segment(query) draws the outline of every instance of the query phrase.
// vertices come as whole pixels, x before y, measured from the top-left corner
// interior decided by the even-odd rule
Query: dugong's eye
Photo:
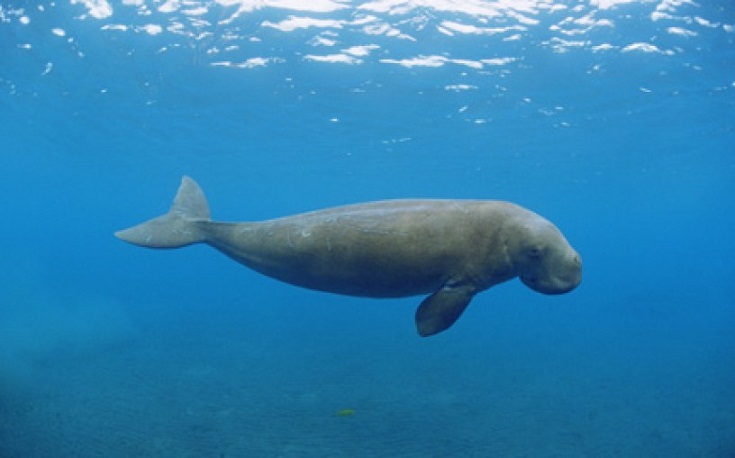
[[[542,251],[541,247],[535,246],[532,247],[528,249],[528,256],[533,259],[537,259],[542,257]]]

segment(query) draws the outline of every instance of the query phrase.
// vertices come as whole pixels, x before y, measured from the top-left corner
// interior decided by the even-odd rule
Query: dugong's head
[[[582,265],[580,256],[570,245],[561,232],[549,221],[530,211],[514,219],[514,224],[507,228],[507,243],[508,251],[516,273],[522,282],[532,289],[545,294],[560,294],[568,292],[575,288],[581,281]]]

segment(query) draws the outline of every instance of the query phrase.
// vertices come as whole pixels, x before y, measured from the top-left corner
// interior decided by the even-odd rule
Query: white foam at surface
[[[658,47],[650,43],[641,42],[637,42],[624,47],[621,52],[631,52],[635,51],[647,53],[664,53]]]
[[[145,25],[140,27],[139,29],[150,35],[157,35],[163,32],[163,30],[160,25],[154,24],[147,24]]]
[[[685,38],[700,37],[705,29],[722,33],[735,33],[735,26],[707,16],[702,5],[688,0],[593,0],[571,6],[550,0],[378,0],[369,1],[318,0],[307,2],[299,0],[123,0],[117,3],[106,0],[70,0],[76,20],[100,20],[100,30],[135,33],[150,36],[171,35],[173,40],[162,49],[191,47],[191,41],[213,41],[205,49],[207,57],[227,52],[237,68],[253,68],[260,65],[242,65],[251,56],[239,55],[249,49],[248,43],[262,43],[267,46],[273,29],[291,35],[304,46],[342,47],[340,53],[322,54],[303,51],[278,56],[282,61],[304,59],[312,62],[362,64],[367,61],[408,67],[441,67],[449,63],[479,70],[491,64],[486,60],[456,55],[460,48],[449,48],[451,40],[470,36],[487,37],[507,47],[517,47],[540,29],[549,33],[532,44],[547,48],[556,53],[609,51],[667,55],[690,52],[693,45],[681,41],[667,48],[649,36],[631,36],[628,43],[595,34],[598,29],[613,29],[632,18],[625,8],[641,8],[638,18],[665,23],[660,30],[669,36]],[[0,7],[0,21],[26,25],[35,21],[36,16],[58,6],[51,3],[32,9]],[[385,60],[366,59],[375,48],[361,47],[365,39],[379,40]],[[254,11],[264,11],[254,22],[243,28]],[[55,27],[50,32],[58,36],[66,36],[67,30]],[[67,41],[72,48],[81,45],[76,36]],[[126,12],[146,20],[137,24]],[[410,48],[411,44],[421,42],[421,49]],[[74,55],[83,56],[82,50],[73,49]],[[293,42],[287,47],[277,47],[282,50],[293,48]],[[207,63],[215,65],[214,58]]]
[[[344,53],[357,57],[363,57],[369,55],[374,49],[379,49],[379,45],[365,45],[361,46],[355,46],[345,49]]]
[[[670,27],[666,29],[668,33],[673,35],[677,35],[687,37],[693,37],[698,35],[697,32],[692,31],[681,27]]]
[[[352,65],[362,63],[362,60],[356,57],[345,54],[332,54],[328,55],[307,55],[303,58],[308,61],[319,62],[348,64]]]
[[[113,9],[111,5],[105,0],[71,0],[71,5],[81,4],[87,8],[88,14],[94,18],[99,19],[104,19],[109,17],[113,15]]]
[[[343,28],[343,21],[327,19],[319,19],[304,17],[298,17],[292,16],[287,19],[277,23],[269,21],[264,21],[261,25],[264,27],[270,27],[285,32],[291,32],[297,29],[303,29],[312,27],[323,28]]]

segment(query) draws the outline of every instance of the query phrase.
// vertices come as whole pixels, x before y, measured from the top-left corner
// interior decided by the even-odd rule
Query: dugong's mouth
[[[564,280],[556,278],[540,280],[538,277],[530,276],[523,276],[519,279],[531,289],[544,294],[551,295],[563,294],[569,292],[577,287],[581,280],[581,276],[576,280]]]
[[[572,262],[565,269],[561,269],[561,272],[554,272],[550,274],[540,274],[522,275],[519,277],[522,282],[530,288],[538,292],[549,295],[562,294],[566,293],[574,289],[581,283],[582,273],[581,259],[579,255],[575,255]]]

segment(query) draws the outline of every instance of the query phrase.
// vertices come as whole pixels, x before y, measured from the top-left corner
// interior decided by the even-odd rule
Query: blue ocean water
[[[3,214],[0,289],[0,457],[184,457],[667,456],[735,457],[735,311],[733,277],[735,205],[735,9],[731,1],[449,1],[142,0],[67,0],[51,2],[0,2],[0,208]],[[582,286],[562,296],[541,296],[515,280],[481,293],[451,330],[423,339],[415,333],[414,312],[422,297],[378,300],[331,295],[293,287],[256,274],[203,245],[168,251],[143,250],[115,239],[112,232],[165,212],[183,175],[192,175],[205,189],[215,220],[259,220],[348,203],[402,197],[503,199],[531,208],[556,223],[585,260]]]

